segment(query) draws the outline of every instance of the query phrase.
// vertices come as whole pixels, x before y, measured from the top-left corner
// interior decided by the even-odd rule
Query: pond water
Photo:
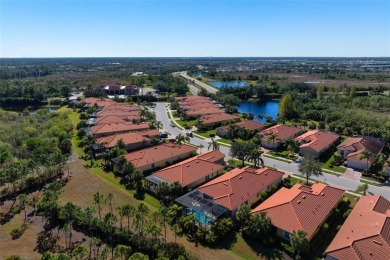
[[[248,83],[244,81],[234,81],[226,82],[216,81],[212,81],[207,83],[215,87],[219,88],[223,86],[234,87],[241,87],[246,85]]]
[[[252,102],[243,102],[238,106],[237,107],[238,112],[243,113],[253,113],[255,117],[255,121],[263,122],[264,123],[266,121],[264,117],[262,120],[256,119],[256,118],[258,114],[262,114],[265,118],[265,116],[270,116],[274,119],[276,119],[278,113],[279,103],[278,101],[268,100],[270,101]]]

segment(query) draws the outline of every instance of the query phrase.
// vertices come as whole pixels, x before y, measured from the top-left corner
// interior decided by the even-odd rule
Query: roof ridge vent
[[[375,240],[373,240],[373,242],[379,245],[381,245],[383,244],[379,241]]]
[[[189,167],[190,165],[191,164],[187,164],[186,167]]]
[[[302,202],[299,200],[296,202],[299,204]]]
[[[228,186],[226,182],[224,182],[223,185]]]

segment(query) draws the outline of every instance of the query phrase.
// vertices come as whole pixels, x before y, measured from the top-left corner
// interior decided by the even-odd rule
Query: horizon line
[[[37,56],[35,57],[0,57],[0,61],[2,59],[49,59],[64,58],[68,58],[72,59],[73,58],[77,59],[84,58],[99,58],[103,59],[114,58],[183,58],[181,59],[189,58],[193,58],[191,59],[198,58],[196,59],[203,58],[390,58],[390,56],[114,56],[110,57],[98,56],[61,56],[41,57]]]

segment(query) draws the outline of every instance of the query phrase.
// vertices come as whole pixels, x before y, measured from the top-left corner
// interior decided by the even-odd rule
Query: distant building
[[[385,146],[385,142],[379,139],[371,137],[365,136],[353,136],[348,138],[339,145],[337,147],[338,152],[347,159],[347,166],[355,169],[364,170],[367,168],[367,159],[369,168],[373,162],[374,158],[368,158],[363,160],[359,160],[359,155],[364,151],[369,151],[375,156],[379,154]]]
[[[134,85],[120,85],[114,84],[112,85],[106,85],[98,87],[106,94],[109,95],[134,95],[138,94],[138,87]]]
[[[325,152],[338,142],[340,138],[340,135],[331,132],[327,132],[320,130],[311,130],[299,136],[295,139],[300,145],[300,152],[304,157],[318,158]]]
[[[327,249],[326,252],[325,260],[366,260],[364,259],[386,260],[390,259],[390,201],[380,196],[362,196],[359,200],[331,243]]]
[[[331,187],[321,183],[317,183],[309,187],[298,184],[289,189],[283,187],[269,198],[254,209],[250,214],[257,214],[261,212],[267,213],[267,216],[271,218],[272,225],[276,227],[278,236],[287,240],[290,240],[290,235],[293,231],[302,230],[306,232],[308,240],[311,240],[321,227],[331,213],[333,209],[337,207],[343,196],[344,192],[343,190]]]

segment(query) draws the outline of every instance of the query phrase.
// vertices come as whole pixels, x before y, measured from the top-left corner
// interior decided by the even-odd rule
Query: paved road
[[[338,177],[332,174],[323,173],[323,175],[318,177],[312,176],[311,178],[327,183],[332,186],[340,188],[346,190],[355,191],[361,183],[358,181],[349,179],[342,176]],[[157,120],[162,122],[163,126],[163,129],[171,134],[170,138],[173,138],[180,134],[184,134],[189,130],[181,130],[176,127],[170,126],[170,121],[166,112],[167,103],[157,103],[155,110]],[[281,171],[291,174],[298,174],[298,163],[288,163],[277,160],[271,158],[263,157],[265,165],[270,166],[276,168]],[[388,186],[380,187],[372,185],[369,185],[368,193],[380,195],[390,200],[390,187]],[[205,147],[201,150],[203,151],[208,150],[209,140],[205,140],[195,137],[191,137],[191,143],[198,146],[201,144]],[[231,159],[230,152],[230,148],[225,146],[220,145],[220,151],[226,155],[225,160]]]
[[[188,84],[188,86],[190,90],[191,91],[196,94],[198,94],[200,90],[196,87],[194,85]]]
[[[184,72],[176,72],[172,74],[175,75],[179,75],[188,80],[189,80],[194,83],[205,89],[210,93],[214,94],[219,90],[217,90],[202,82],[196,79],[189,76],[188,76],[186,71],[182,71]]]

